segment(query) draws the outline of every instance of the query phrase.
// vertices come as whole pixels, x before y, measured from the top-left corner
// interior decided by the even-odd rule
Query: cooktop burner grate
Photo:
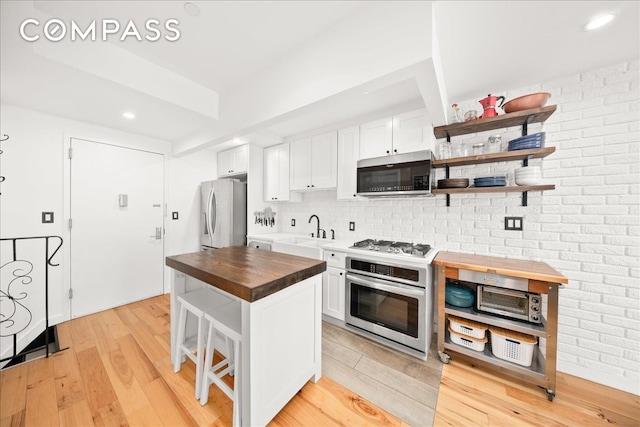
[[[372,251],[389,253],[391,254],[406,255],[418,257],[425,257],[431,248],[429,244],[416,244],[405,242],[400,242],[384,240],[366,239],[355,243],[351,248]]]

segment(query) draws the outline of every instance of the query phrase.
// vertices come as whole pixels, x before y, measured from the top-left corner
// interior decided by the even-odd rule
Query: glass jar
[[[477,143],[472,145],[472,155],[476,156],[479,155],[484,154],[485,144],[486,143]]]
[[[456,149],[456,153],[455,153],[457,157],[466,157],[469,155],[468,150],[468,148],[466,144],[462,142],[460,142]]]
[[[445,140],[439,143],[439,159],[445,159],[452,158],[453,156],[453,150],[452,143],[449,141]]]
[[[503,151],[502,146],[502,139],[501,135],[491,135],[488,139],[488,148],[487,152],[490,153],[498,153]]]

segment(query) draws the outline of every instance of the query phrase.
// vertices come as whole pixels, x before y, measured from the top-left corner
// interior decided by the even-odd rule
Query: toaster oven
[[[518,320],[526,321],[538,324],[542,322],[541,308],[542,299],[540,294],[483,285],[477,285],[476,308],[478,311],[491,313]]]

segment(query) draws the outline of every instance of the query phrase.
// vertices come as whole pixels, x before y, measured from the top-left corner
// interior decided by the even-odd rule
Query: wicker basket
[[[488,340],[487,337],[480,339],[471,337],[467,335],[459,334],[453,331],[449,325],[450,338],[452,342],[458,345],[480,352],[484,351],[485,345]]]
[[[456,316],[448,316],[450,326],[450,330],[459,334],[460,334],[478,339],[482,339],[485,338],[486,332],[488,326],[484,324],[476,322],[466,319],[455,317]]]
[[[534,349],[537,343],[537,337],[529,335],[491,326],[489,329],[491,337],[491,346],[492,352],[495,357],[515,363],[524,366],[530,366],[532,362],[533,354]]]

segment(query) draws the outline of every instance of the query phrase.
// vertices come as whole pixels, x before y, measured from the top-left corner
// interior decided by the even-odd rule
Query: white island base
[[[241,426],[265,426],[309,380],[316,382],[321,378],[321,358],[322,292],[321,275],[319,274],[253,302],[246,301],[216,288],[212,289],[240,302],[242,314],[241,375]],[[172,361],[175,356],[175,344],[178,315],[176,296],[210,285],[175,270],[171,298],[171,339]],[[187,337],[196,335],[197,325],[193,320],[187,323]]]

